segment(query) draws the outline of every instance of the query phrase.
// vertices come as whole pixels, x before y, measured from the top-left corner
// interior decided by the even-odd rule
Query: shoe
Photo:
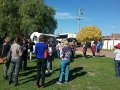
[[[45,74],[48,74],[48,71],[46,70]]]
[[[44,86],[41,86],[41,88],[44,88]]]
[[[65,83],[67,83],[69,82],[65,80]]]
[[[4,76],[4,80],[8,80],[10,79],[6,76],[5,78]]]
[[[36,85],[36,88],[39,88],[40,86],[41,85]]]
[[[53,74],[55,72],[53,70],[49,70],[51,71],[49,72]]]
[[[62,84],[62,82],[61,81],[57,81],[56,84]]]
[[[10,84],[13,82],[11,81],[7,82]]]
[[[15,87],[19,85],[19,83],[13,85],[15,86]]]

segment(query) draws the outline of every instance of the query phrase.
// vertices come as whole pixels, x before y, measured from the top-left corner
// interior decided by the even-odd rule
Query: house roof
[[[109,36],[107,36],[103,37],[103,40],[108,40],[109,38],[109,40],[113,39],[118,40],[119,39],[120,41],[120,32],[119,34],[117,33],[113,33]]]

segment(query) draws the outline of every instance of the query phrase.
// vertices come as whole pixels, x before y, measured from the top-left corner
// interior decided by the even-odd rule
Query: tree
[[[84,27],[83,27],[81,31],[78,32],[80,33],[78,33],[76,38],[78,42],[86,41],[90,41],[94,40],[95,41],[102,40],[102,36],[101,31],[98,27],[94,26],[86,26]]]
[[[0,0],[0,36],[4,37],[5,36],[11,36],[11,37],[15,35],[16,35],[17,32],[15,31],[18,31],[19,23],[18,24],[19,19],[18,21],[19,17],[18,11],[19,9],[19,0]]]
[[[29,33],[27,32],[31,33],[35,31],[43,33],[54,33],[55,28],[56,30],[57,25],[57,21],[54,19],[55,11],[53,8],[46,5],[45,5],[43,0],[23,0],[20,7],[20,13],[23,18],[22,17],[21,24],[21,31],[25,33]]]
[[[0,36],[5,37],[3,36],[7,36],[5,35],[12,37],[25,34],[27,35],[31,33],[37,31],[35,32],[48,33],[54,33],[54,31],[57,27],[57,22],[54,17],[55,13],[55,11],[52,7],[48,6],[45,4],[45,0],[0,0]]]

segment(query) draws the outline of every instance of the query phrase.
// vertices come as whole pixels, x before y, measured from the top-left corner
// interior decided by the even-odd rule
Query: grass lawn
[[[56,82],[57,81],[59,77],[59,73],[60,61],[59,59],[55,59],[53,62],[53,69],[55,72],[54,74],[50,74],[46,75],[45,82],[45,86],[44,90],[120,90],[120,77],[115,77],[114,63],[113,59],[104,57],[97,58],[95,57],[90,57],[86,60],[84,59],[80,56],[76,56],[75,60],[70,66],[70,72],[69,81],[68,83],[64,83],[61,85],[57,85]],[[8,81],[4,80],[2,76],[3,67],[2,66],[4,65],[0,65],[0,90],[36,90],[36,63],[34,58],[31,63],[28,60],[28,70],[26,71],[21,71],[19,74],[19,83],[20,85],[16,87],[13,86],[13,83],[10,85],[9,86]],[[40,88],[38,89],[43,89],[41,88]]]

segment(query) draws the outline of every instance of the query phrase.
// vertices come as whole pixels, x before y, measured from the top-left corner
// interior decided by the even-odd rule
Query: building
[[[120,44],[120,34],[116,33],[112,33],[112,35],[103,37],[103,45],[102,49],[105,49],[112,50],[116,44],[117,45],[119,42]]]

